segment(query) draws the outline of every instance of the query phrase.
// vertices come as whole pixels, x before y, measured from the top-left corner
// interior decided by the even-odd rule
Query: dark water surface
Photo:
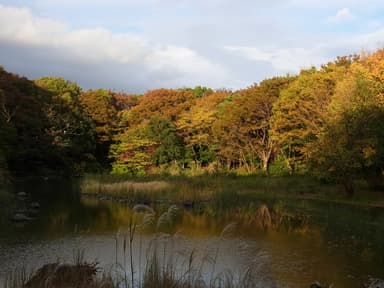
[[[179,204],[177,219],[172,225],[163,229],[158,226],[157,230],[165,232],[156,238],[167,255],[171,255],[176,262],[185,263],[193,250],[195,262],[204,267],[206,278],[227,270],[236,275],[241,275],[246,267],[252,267],[252,272],[259,280],[260,287],[308,287],[310,283],[317,280],[323,283],[333,283],[333,287],[359,287],[370,277],[384,278],[384,209],[363,207],[308,200],[256,199],[224,208],[219,211],[214,209],[207,203],[187,209]],[[111,269],[116,262],[122,264],[127,260],[122,247],[128,232],[128,227],[133,214],[129,204],[100,200],[93,198],[81,198],[75,185],[66,181],[57,180],[19,182],[13,189],[13,193],[24,191],[29,195],[26,200],[14,200],[6,207],[2,206],[0,222],[0,285],[8,273],[18,267],[24,267],[28,270],[34,270],[46,263],[57,261],[71,262],[79,251],[83,252],[86,260],[99,262],[104,269]],[[137,232],[133,245],[133,258],[137,274],[143,267],[148,246],[153,245],[156,235]],[[30,203],[36,201],[40,202],[41,207],[35,220],[22,224],[16,224],[9,221],[8,217],[13,211],[22,209]],[[159,216],[169,208],[170,204],[157,204],[151,207],[156,211],[155,221],[159,221]]]

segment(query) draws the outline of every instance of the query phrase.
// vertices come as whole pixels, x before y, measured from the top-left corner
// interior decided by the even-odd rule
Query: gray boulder
[[[35,209],[39,209],[40,208],[40,204],[37,202],[31,202],[29,205],[30,208]]]
[[[13,222],[26,222],[32,220],[32,218],[28,217],[26,214],[18,212],[14,213],[10,218],[10,220]]]
[[[367,284],[366,286],[365,284],[365,287],[370,288],[384,288],[384,281],[383,279],[375,278],[370,278]]]
[[[17,197],[20,199],[24,199],[23,200],[27,197],[27,193],[23,191],[17,193]]]

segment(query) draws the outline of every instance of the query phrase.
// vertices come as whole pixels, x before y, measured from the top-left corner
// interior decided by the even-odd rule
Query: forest
[[[384,185],[384,49],[367,54],[343,56],[318,68],[302,69],[298,75],[287,75],[266,79],[249,87],[236,91],[203,87],[169,89],[163,88],[147,91],[142,95],[130,94],[102,89],[84,91],[78,84],[59,77],[48,77],[32,80],[10,73],[0,67],[0,182],[6,182],[18,177],[43,175],[80,176],[86,173],[108,173],[138,175],[154,174],[181,175],[219,174],[232,173],[242,175],[288,175],[307,174],[315,176],[324,181],[337,183],[343,186],[348,194],[354,194],[353,179],[361,179],[376,190]]]

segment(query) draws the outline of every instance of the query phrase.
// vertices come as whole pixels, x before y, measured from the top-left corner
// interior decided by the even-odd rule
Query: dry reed
[[[89,194],[97,194],[121,196],[132,196],[137,193],[144,192],[158,192],[165,191],[171,187],[169,183],[162,181],[138,182],[128,181],[109,183],[103,183],[96,180],[87,180],[80,184],[82,193]]]

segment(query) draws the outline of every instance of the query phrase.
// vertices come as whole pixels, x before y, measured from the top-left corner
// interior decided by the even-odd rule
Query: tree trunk
[[[348,197],[352,197],[353,196],[355,191],[354,190],[354,185],[352,180],[348,179],[346,179],[343,184],[345,192]]]
[[[271,149],[267,151],[261,155],[261,158],[263,162],[263,169],[264,173],[268,174],[269,163],[271,158],[272,150],[273,149]]]
[[[269,163],[269,159],[263,159],[263,169],[264,173],[268,174]]]
[[[231,167],[231,161],[228,157],[226,164],[227,162],[226,166],[227,164],[227,171],[229,171]]]
[[[382,168],[376,168],[374,172],[369,175],[366,179],[369,186],[372,190],[380,191],[384,190],[384,180],[383,173],[381,169]]]

